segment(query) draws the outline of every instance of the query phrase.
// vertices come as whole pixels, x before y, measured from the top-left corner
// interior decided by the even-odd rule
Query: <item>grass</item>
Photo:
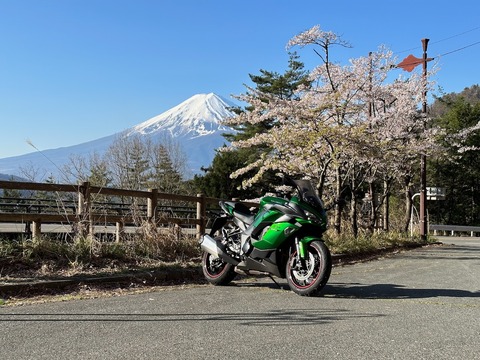
[[[370,233],[360,233],[356,238],[348,234],[336,234],[333,230],[329,230],[324,237],[325,242],[333,254],[341,254],[352,255],[367,254],[375,251],[388,249],[409,247],[424,243],[419,236],[410,237],[408,234],[397,232],[381,232],[372,234]]]
[[[90,237],[80,237],[68,240],[60,240],[47,237],[31,240],[0,240],[0,273],[2,277],[20,276],[29,277],[50,276],[55,274],[66,275],[73,275],[83,273],[110,272],[119,272],[131,269],[159,267],[169,264],[184,264],[200,257],[200,250],[194,236],[180,235],[175,227],[160,230],[141,227],[139,232],[128,236],[121,242],[103,241],[99,239]]]
[[[201,251],[194,236],[181,235],[175,227],[160,230],[146,226],[141,227],[139,232],[128,237],[123,242],[102,241],[96,238],[77,238],[69,240],[61,240],[44,237],[40,239],[11,241],[7,240],[0,241],[0,276],[5,277],[19,276],[30,277],[51,276],[57,274],[68,276],[79,274],[106,273],[115,273],[135,269],[158,268],[168,266],[181,266],[188,263],[198,263]],[[337,235],[333,230],[329,230],[323,237],[332,254],[357,255],[370,254],[379,250],[392,249],[412,246],[422,243],[418,236],[412,238],[406,234],[393,232],[369,234],[363,233],[355,238],[348,234]]]

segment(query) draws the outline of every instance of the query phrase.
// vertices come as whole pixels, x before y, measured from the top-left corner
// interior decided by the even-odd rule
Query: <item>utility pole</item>
[[[422,241],[426,241],[427,237],[428,229],[427,217],[426,204],[426,157],[425,153],[421,153],[421,177],[420,200],[420,235]],[[424,86],[422,102],[422,116],[423,120],[424,130],[426,130],[427,123],[426,118],[427,120],[427,60],[428,62],[427,54],[427,50],[429,39],[422,39],[423,53],[423,76]]]
[[[427,58],[427,51],[429,39],[426,38],[422,39],[423,53],[423,57],[420,59],[410,54],[400,63],[396,66],[410,72],[418,65],[423,64],[423,82],[424,84],[422,98],[422,118],[424,130],[427,128],[427,62],[433,60],[433,58]],[[426,203],[426,153],[421,153],[420,176],[420,182],[421,180],[420,189],[420,235],[422,240],[426,242],[428,230]]]

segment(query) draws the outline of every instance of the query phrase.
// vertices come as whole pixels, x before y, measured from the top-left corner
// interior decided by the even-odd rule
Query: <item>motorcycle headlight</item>
[[[322,218],[315,214],[308,211],[305,211],[305,213],[307,216],[308,220],[309,220],[315,223],[320,224],[322,223]]]

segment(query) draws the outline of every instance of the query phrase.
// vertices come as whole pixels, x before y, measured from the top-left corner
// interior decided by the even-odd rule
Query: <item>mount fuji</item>
[[[113,143],[117,139],[122,137],[139,136],[153,140],[160,139],[170,136],[186,154],[188,170],[192,173],[199,173],[201,167],[210,165],[215,154],[215,150],[227,143],[221,134],[234,132],[234,130],[221,124],[222,120],[235,114],[228,109],[237,105],[213,93],[195,95],[180,104],[161,114],[128,129],[105,137],[76,145],[30,153],[23,155],[0,159],[0,174],[11,176],[21,176],[21,169],[33,168],[39,173],[43,172],[47,178],[50,174],[55,177],[59,177],[59,168],[69,163],[72,156],[88,157],[93,154],[103,155]]]

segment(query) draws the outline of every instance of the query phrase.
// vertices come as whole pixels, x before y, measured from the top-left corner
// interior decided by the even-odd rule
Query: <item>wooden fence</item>
[[[196,196],[178,195],[158,192],[157,188],[146,191],[130,190],[93,186],[87,182],[77,185],[8,181],[0,181],[0,189],[5,189],[25,191],[44,192],[54,198],[58,199],[57,210],[45,210],[46,205],[37,204],[35,208],[31,201],[28,205],[19,203],[12,206],[11,201],[2,205],[0,209],[9,209],[8,211],[0,210],[0,223],[24,223],[31,228],[31,234],[33,238],[38,237],[42,234],[42,224],[70,224],[74,233],[81,236],[94,236],[96,226],[115,225],[115,238],[118,242],[124,232],[125,226],[137,226],[141,223],[148,223],[157,226],[161,224],[175,224],[179,226],[184,226],[188,225],[196,228],[196,235],[199,236],[205,232],[207,218],[207,204],[218,203],[220,199],[204,197],[201,193]],[[165,206],[161,202],[196,204],[191,208],[195,213],[195,217],[179,217],[165,211]],[[114,202],[102,202],[97,199],[103,199],[114,198]],[[70,201],[64,200],[70,196]],[[130,198],[130,203],[124,202]],[[31,212],[33,207],[36,212]],[[27,201],[23,198],[18,200]]]
[[[93,236],[97,233],[103,232],[107,227],[112,228],[116,241],[119,241],[127,228],[136,229],[138,225],[147,223],[157,226],[168,224],[174,224],[180,227],[194,227],[197,237],[204,233],[207,223],[220,199],[206,197],[201,194],[196,196],[178,195],[158,192],[155,188],[145,191],[119,189],[94,186],[87,182],[78,185],[5,181],[0,181],[0,189],[19,190],[24,193],[33,192],[31,194],[17,198],[0,197],[0,229],[12,223],[24,225],[22,231],[16,227],[10,232],[28,232],[33,238],[41,236],[43,224],[47,233],[52,224],[59,225],[61,232],[72,232],[76,235],[85,236]],[[430,224],[428,229],[436,234],[443,232],[453,235],[457,233],[469,233],[471,237],[480,234],[480,226],[436,225]],[[246,202],[250,206],[258,206],[258,204]],[[117,201],[104,201],[112,198]],[[44,199],[38,192],[43,192]],[[37,196],[30,196],[35,192]]]

